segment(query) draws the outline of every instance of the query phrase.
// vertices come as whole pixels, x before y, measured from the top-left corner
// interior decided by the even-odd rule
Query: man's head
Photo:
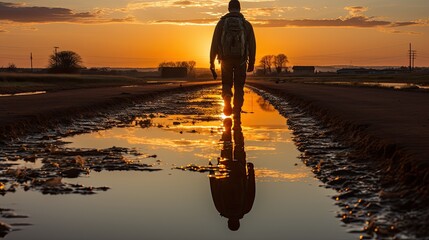
[[[235,218],[231,218],[229,219],[228,220],[228,228],[232,231],[236,231],[240,228],[240,224],[239,219]]]
[[[229,3],[228,8],[229,12],[240,12],[241,8],[240,3],[238,0],[231,0]]]

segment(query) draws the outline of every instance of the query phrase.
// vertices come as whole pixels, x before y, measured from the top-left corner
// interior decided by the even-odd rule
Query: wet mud
[[[84,106],[79,106],[62,109],[52,109],[41,114],[34,114],[29,111],[25,112],[13,122],[7,121],[0,126],[0,145],[6,145],[10,141],[30,135],[48,131],[51,129],[74,124],[75,121],[81,119],[96,119],[103,118],[106,114],[123,110],[145,101],[149,101],[155,98],[166,96],[179,92],[185,92],[192,91],[204,88],[208,85],[213,85],[213,83],[207,83],[206,86],[202,85],[190,85],[188,86],[180,84],[179,87],[168,90],[161,90],[150,93],[136,94],[131,94],[126,92],[126,88],[120,95],[105,100],[104,102],[90,103]],[[156,83],[160,85],[164,83]]]
[[[429,239],[429,211],[425,197],[416,193],[412,193],[408,190],[400,191],[405,187],[398,182],[394,183],[394,179],[386,172],[385,162],[380,160],[380,156],[361,149],[349,141],[342,138],[350,128],[340,131],[338,126],[327,124],[315,115],[308,106],[304,107],[300,102],[286,101],[284,97],[266,92],[258,89],[254,89],[274,106],[283,115],[288,118],[288,124],[293,131],[295,144],[302,153],[300,157],[305,164],[311,168],[316,177],[322,181],[325,187],[334,189],[339,193],[333,198],[342,210],[337,216],[343,222],[351,227],[351,232],[361,234],[361,239]]]

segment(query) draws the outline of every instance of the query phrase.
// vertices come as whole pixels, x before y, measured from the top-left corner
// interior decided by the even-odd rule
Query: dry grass
[[[123,76],[86,75],[72,74],[41,74],[19,73],[0,73],[0,93],[12,93],[34,91],[57,91],[61,90],[85,88],[108,87],[130,85],[136,85],[145,84],[146,80],[131,77]]]
[[[335,73],[322,73],[318,74],[303,76],[297,76],[292,74],[283,76],[275,77],[250,77],[256,79],[267,79],[277,81],[304,82],[304,83],[319,82],[321,83],[326,82],[347,82],[352,83],[371,82],[378,83],[376,82],[391,83],[408,83],[412,84],[425,85],[429,86],[429,74],[414,73],[392,74],[371,74],[365,75],[361,74],[353,75],[339,75]]]

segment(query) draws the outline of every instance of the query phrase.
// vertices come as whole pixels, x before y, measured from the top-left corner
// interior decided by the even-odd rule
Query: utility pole
[[[32,73],[33,71],[33,56],[31,51],[30,56],[31,70]]]
[[[410,42],[409,45],[409,49],[408,53],[409,57],[409,70],[411,73],[412,69],[412,46]]]
[[[415,67],[415,61],[417,53],[417,51],[412,49],[412,45],[410,42],[409,47],[408,55],[409,59],[409,71],[411,72]]]

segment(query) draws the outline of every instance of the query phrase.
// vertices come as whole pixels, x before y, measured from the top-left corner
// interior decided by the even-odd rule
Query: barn
[[[314,74],[315,72],[315,67],[313,66],[295,66],[291,69],[293,69],[293,73],[296,74]]]
[[[161,67],[160,70],[162,79],[163,78],[183,78],[187,77],[188,72],[186,67]]]

